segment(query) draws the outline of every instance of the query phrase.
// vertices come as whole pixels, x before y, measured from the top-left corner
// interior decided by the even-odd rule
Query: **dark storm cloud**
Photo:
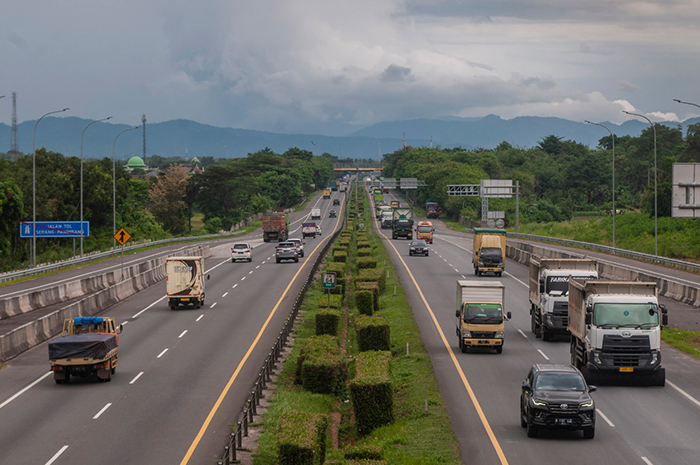
[[[400,66],[395,64],[391,64],[380,74],[379,78],[381,82],[390,82],[409,81],[413,81],[415,78],[412,76],[410,68]]]

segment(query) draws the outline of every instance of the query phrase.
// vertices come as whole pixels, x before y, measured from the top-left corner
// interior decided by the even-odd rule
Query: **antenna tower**
[[[19,154],[17,123],[16,100],[16,92],[12,92],[12,113],[11,144],[10,153],[12,160],[16,160]]]
[[[142,115],[143,136],[143,158],[145,164],[146,158],[146,124],[147,120],[145,114]]]

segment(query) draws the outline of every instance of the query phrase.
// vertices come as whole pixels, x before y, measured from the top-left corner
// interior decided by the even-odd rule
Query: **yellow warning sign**
[[[126,230],[122,228],[114,235],[114,238],[122,245],[124,245],[131,237],[131,236]]]

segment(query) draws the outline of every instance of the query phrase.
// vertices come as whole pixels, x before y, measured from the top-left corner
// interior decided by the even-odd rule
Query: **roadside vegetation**
[[[700,359],[700,331],[678,329],[678,328],[668,327],[663,328],[661,334],[662,340],[672,346],[692,356],[697,359]]]
[[[256,465],[287,463],[383,464],[414,465],[430,463],[461,464],[457,444],[433,370],[408,303],[381,241],[371,228],[373,213],[367,206],[367,197],[361,193],[356,211],[351,207],[345,227],[329,253],[321,272],[336,272],[341,286],[332,296],[330,309],[319,279],[307,292],[294,334],[294,346],[282,369],[269,409],[263,416],[263,429],[254,458]],[[300,423],[306,425],[305,431],[325,430],[321,438],[310,434],[289,435],[290,428],[299,428]],[[302,456],[324,458],[316,462],[300,460]],[[366,231],[356,229],[359,222],[365,223]]]

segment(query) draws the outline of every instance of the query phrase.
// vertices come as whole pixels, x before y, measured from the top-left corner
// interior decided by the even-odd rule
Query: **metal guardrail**
[[[307,290],[324,257],[345,226],[345,218],[341,226],[329,239],[322,249],[311,267],[306,279],[295,300],[292,308],[276,340],[267,356],[259,373],[253,384],[248,398],[239,414],[235,429],[229,436],[220,460],[216,461],[218,465],[229,465],[237,462],[237,450],[242,449],[242,437],[247,437],[249,424],[253,422],[265,388],[271,379],[271,375],[285,347]]]
[[[544,242],[548,242],[561,245],[598,251],[612,255],[633,259],[696,273],[700,273],[700,264],[659,256],[648,254],[591,243],[550,237],[518,233],[507,232],[508,237]],[[473,229],[467,229],[467,231],[473,232]]]
[[[73,258],[50,264],[42,265],[29,269],[0,273],[0,283],[11,281],[25,277],[32,276],[54,271],[104,258],[121,254],[123,249],[117,248],[109,251],[94,253],[81,257]],[[128,251],[146,247],[156,245],[200,239],[216,239],[236,236],[241,234],[245,231],[237,231],[239,232],[220,234],[186,237],[182,237],[145,242],[128,246],[123,248],[124,251]]]

